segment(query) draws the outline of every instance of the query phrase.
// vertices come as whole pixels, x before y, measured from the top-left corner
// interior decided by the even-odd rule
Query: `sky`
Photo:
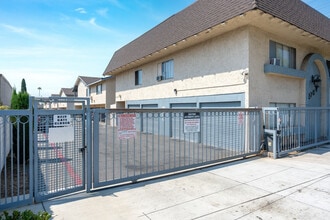
[[[195,2],[195,0],[75,0],[0,0],[0,71],[14,88],[20,91],[21,82],[24,77],[29,95],[46,97],[52,94],[59,94],[61,88],[72,88],[78,76],[103,77],[103,73],[115,51],[141,35],[174,14],[180,11]],[[308,4],[330,18],[330,0],[303,0]]]

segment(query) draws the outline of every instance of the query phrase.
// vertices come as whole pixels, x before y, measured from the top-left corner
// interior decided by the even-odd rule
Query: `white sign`
[[[74,128],[72,127],[58,127],[54,128],[49,128],[49,132],[48,137],[49,143],[56,143],[73,142],[74,140]]]
[[[183,117],[184,125],[184,133],[187,133],[200,132],[200,113],[198,112],[191,112],[187,113],[184,113],[184,119]]]
[[[71,115],[66,115],[62,114],[64,115],[54,115],[53,118],[53,126],[56,127],[66,127],[71,125]]]
[[[124,139],[135,138],[136,136],[136,122],[135,124],[136,118],[136,114],[134,113],[126,113],[118,115],[118,138],[120,139]]]

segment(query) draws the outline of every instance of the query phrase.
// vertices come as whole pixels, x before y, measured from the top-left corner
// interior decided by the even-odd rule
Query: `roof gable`
[[[66,97],[70,97],[74,96],[73,88],[61,88],[60,95],[60,97],[63,93]]]
[[[83,76],[79,76],[79,79],[86,85],[90,85],[88,84],[94,83],[100,80],[102,78],[98,77],[93,77]]]
[[[77,92],[78,87],[80,80],[87,88],[87,86],[96,82],[102,79],[103,78],[98,77],[94,77],[82,76],[78,76],[78,77],[75,82],[73,89],[74,92]]]

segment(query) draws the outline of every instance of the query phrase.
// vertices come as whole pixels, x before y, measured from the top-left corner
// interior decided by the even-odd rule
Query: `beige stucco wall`
[[[77,87],[77,97],[84,98],[86,97],[86,90],[87,88],[85,84],[80,80],[79,81]],[[76,103],[74,104],[76,109],[81,109],[82,107],[83,106],[79,103]]]
[[[305,79],[293,78],[275,75],[268,75],[264,73],[264,64],[269,63],[269,41],[271,40],[291,47],[296,48],[296,69],[301,70],[303,60],[309,53],[320,53],[320,51],[315,48],[305,46],[296,42],[290,41],[284,36],[279,36],[267,33],[259,29],[250,26],[250,38],[249,42],[250,46],[249,55],[250,58],[249,63],[249,77],[250,85],[249,92],[250,107],[255,106],[269,106],[270,102],[285,103],[295,103],[297,107],[305,106],[306,102],[306,97],[305,96],[306,92]]]
[[[102,82],[95,84],[91,85],[90,88],[91,93],[90,96],[90,101],[92,106],[98,106],[99,108],[101,105],[103,109],[105,107],[106,99],[106,88],[107,86],[105,82],[103,80]],[[102,85],[102,92],[100,94],[96,94],[96,89],[98,85]]]
[[[264,69],[264,64],[269,64],[269,41],[271,40],[292,47],[296,49],[296,69],[302,70],[302,63],[305,57],[311,53],[318,53],[324,56],[321,49],[311,46],[307,46],[306,42],[293,41],[290,37],[290,33],[281,36],[274,33],[270,33],[253,26],[246,26],[208,40],[155,61],[130,70],[116,76],[116,102],[122,102],[136,100],[188,97],[241,93],[245,94],[244,107],[254,107],[269,106],[270,103],[294,103],[298,107],[306,105],[306,80],[304,79],[269,74],[265,74]],[[156,81],[156,76],[161,74],[159,70],[162,62],[170,59],[174,59],[174,78],[169,80]],[[139,69],[142,69],[143,73],[142,85],[134,86],[134,72]],[[326,86],[325,81],[322,81],[322,93],[326,95]],[[241,75],[247,69],[248,75]],[[323,95],[322,102],[326,102]],[[173,91],[177,89],[177,94]]]
[[[86,90],[87,88],[85,84],[80,80],[78,84],[77,93],[77,97],[86,97]]]
[[[131,70],[116,76],[116,101],[169,98],[184,97],[238,93],[248,93],[248,81],[244,80],[245,76],[241,74],[248,66],[248,55],[249,43],[248,39],[249,35],[248,28],[242,28],[217,37],[171,55],[164,58]],[[174,78],[157,82],[156,79],[161,63],[170,59],[174,59]],[[143,69],[143,74],[142,85],[138,86],[134,86],[134,72],[139,69]],[[248,105],[249,101],[246,97],[244,106]],[[176,95],[174,89],[178,91]]]
[[[96,107],[99,108],[111,108],[111,105],[115,104],[115,78],[110,78],[105,80],[104,80],[99,83],[95,84],[90,86],[91,92],[91,105]],[[96,89],[98,85],[99,85],[102,84],[102,93],[100,94],[96,94]]]
[[[113,108],[115,103],[116,84],[115,77],[111,77],[111,78],[106,80],[105,82],[106,86],[106,103],[105,108]]]

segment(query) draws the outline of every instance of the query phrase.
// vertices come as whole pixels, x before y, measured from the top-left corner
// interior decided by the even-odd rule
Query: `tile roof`
[[[283,20],[324,39],[330,42],[330,19],[320,13],[299,0],[209,0],[199,0],[188,7],[167,19],[158,25],[123,47],[116,51],[105,70],[104,75],[120,67],[167,47],[224,22],[230,19],[238,16],[252,10],[258,9]]]

